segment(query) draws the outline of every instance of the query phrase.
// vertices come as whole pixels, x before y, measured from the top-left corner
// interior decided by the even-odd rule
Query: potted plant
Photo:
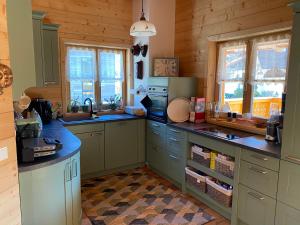
[[[80,104],[78,100],[80,98],[78,97],[75,99],[71,100],[71,112],[75,113],[79,113],[78,112],[80,108]]]
[[[121,101],[122,99],[120,95],[114,95],[116,96],[111,96],[109,100],[107,99],[104,100],[108,102],[108,107],[112,110],[114,111],[115,110],[119,108],[121,104]]]

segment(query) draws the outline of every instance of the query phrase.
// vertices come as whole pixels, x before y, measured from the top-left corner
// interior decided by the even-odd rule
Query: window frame
[[[122,83],[122,100],[125,104],[127,101],[127,81],[128,77],[127,66],[127,60],[128,55],[127,53],[128,49],[127,48],[117,47],[107,47],[91,45],[82,44],[80,43],[76,44],[68,43],[64,43],[64,64],[65,66],[63,68],[65,76],[64,75],[65,95],[65,102],[66,100],[65,108],[66,110],[67,105],[70,104],[71,100],[70,96],[71,94],[70,85],[70,81],[68,81],[67,76],[67,70],[66,66],[67,64],[66,60],[67,55],[68,47],[87,48],[95,50],[96,54],[96,74],[97,78],[95,82],[94,83],[95,95],[95,100],[97,105],[100,102],[101,98],[101,86],[99,74],[99,57],[98,53],[101,49],[121,51],[123,55],[123,61],[124,79]],[[105,106],[109,104],[103,104]]]
[[[243,94],[242,113],[252,113],[252,111],[254,96],[253,96],[255,85],[250,82],[251,78],[252,69],[253,61],[253,47],[254,39],[261,37],[266,37],[274,35],[286,34],[291,35],[291,31],[286,31],[282,32],[276,32],[270,33],[263,35],[250,36],[245,38],[236,39],[232,39],[227,41],[216,41],[216,60],[215,77],[214,98],[213,98],[215,102],[219,102],[222,98],[221,93],[222,88],[218,81],[218,72],[219,56],[221,49],[221,45],[228,42],[233,42],[240,41],[246,43],[246,55],[245,74]],[[288,77],[288,62],[287,64],[285,81],[279,81],[277,82],[284,82],[284,90],[286,90],[286,85]],[[262,117],[254,116],[254,118],[263,119],[269,119]],[[287,63],[289,60],[289,56],[288,54]],[[289,46],[289,52],[290,50],[290,44]],[[224,83],[223,86],[224,89]]]

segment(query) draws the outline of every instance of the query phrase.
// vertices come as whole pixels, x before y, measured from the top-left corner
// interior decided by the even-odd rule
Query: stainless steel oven
[[[149,86],[148,89],[148,95],[151,100],[151,104],[150,105],[147,109],[147,117],[150,119],[161,122],[166,123],[167,123],[168,119],[167,113],[168,101],[168,87],[166,86]]]

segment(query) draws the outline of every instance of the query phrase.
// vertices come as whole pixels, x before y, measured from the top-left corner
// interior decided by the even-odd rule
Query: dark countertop
[[[277,158],[280,158],[281,152],[281,145],[266,141],[262,135],[257,135],[239,131],[233,129],[225,128],[227,130],[231,130],[234,132],[232,133],[237,133],[244,137],[237,139],[231,140],[227,140],[210,135],[198,129],[200,129],[210,127],[216,127],[216,125],[205,123],[197,124],[186,122],[182,123],[170,123],[167,125],[180,129],[191,132],[196,134],[201,135],[218,140],[241,147],[242,148],[250,150],[266,155]]]
[[[19,163],[18,168],[19,166],[19,172],[29,171],[41,168],[55,164],[73,156],[80,150],[81,144],[80,140],[71,132],[65,126],[77,125],[94,123],[113,122],[113,121],[128,120],[141,119],[145,117],[139,117],[127,114],[118,114],[114,115],[103,115],[96,119],[90,120],[86,120],[66,122],[55,120],[51,121],[51,123],[43,126],[42,137],[46,137],[53,138],[60,140],[64,147],[58,152],[55,155],[43,157],[35,159],[35,161],[31,163]]]

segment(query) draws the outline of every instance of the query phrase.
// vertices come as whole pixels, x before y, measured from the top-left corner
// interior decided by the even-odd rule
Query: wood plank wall
[[[199,95],[204,97],[207,87],[206,83],[208,59],[208,44],[207,37],[213,35],[245,30],[292,20],[292,10],[286,6],[290,0],[176,0],[176,17],[175,40],[175,55],[179,57],[180,61],[180,76],[194,76],[199,77]]]
[[[132,40],[129,34],[129,30],[132,23],[132,0],[32,0],[32,6],[33,10],[43,11],[47,13],[46,22],[51,23],[60,24],[59,35],[60,40],[68,40],[76,42],[93,43],[93,44],[111,46],[131,46]],[[26,93],[31,97],[41,97],[49,99],[53,102],[62,102],[63,91],[61,85],[58,86],[52,86],[45,88],[31,88]],[[64,73],[64,68],[61,68],[61,73]]]
[[[7,147],[8,149],[8,159],[0,162],[0,224],[11,225],[17,225],[21,224],[20,201],[19,195],[18,172],[16,152],[15,135],[14,122],[13,118],[12,95],[12,87],[4,89],[4,94],[0,96],[0,148]],[[7,65],[10,63],[9,59],[8,38],[7,31],[6,8],[6,0],[0,0],[0,44],[1,48],[0,55],[0,62]]]

